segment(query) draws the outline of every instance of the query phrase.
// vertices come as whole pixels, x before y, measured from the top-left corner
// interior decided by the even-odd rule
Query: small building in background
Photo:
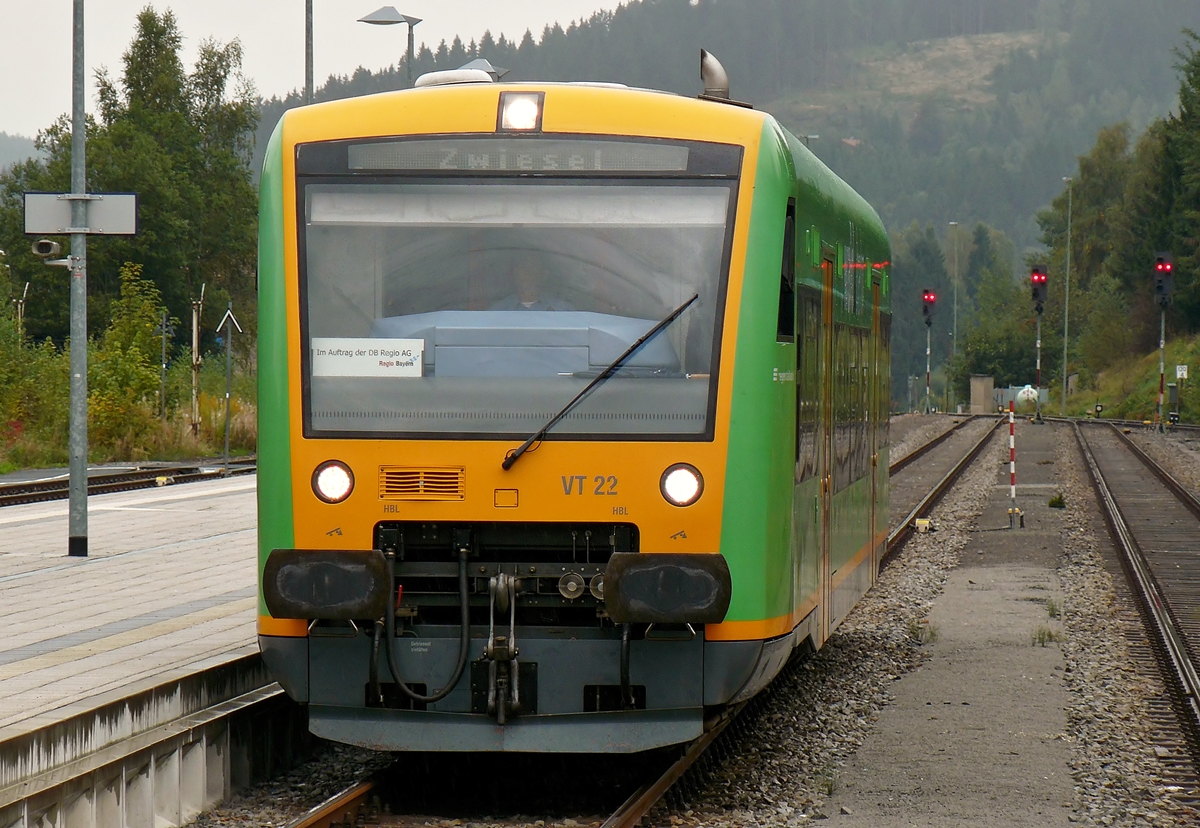
[[[995,411],[994,392],[994,380],[992,376],[972,375],[970,379],[970,414],[988,414]]]

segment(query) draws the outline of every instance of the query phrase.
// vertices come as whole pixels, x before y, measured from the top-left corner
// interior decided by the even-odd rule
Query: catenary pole
[[[87,429],[87,331],[86,232],[72,232],[70,236],[70,329],[69,472],[69,522],[68,555],[85,558],[88,554],[87,469],[88,440]],[[87,229],[86,170],[85,71],[84,56],[84,0],[73,0],[73,63],[71,173],[71,219],[73,231],[83,231]]]

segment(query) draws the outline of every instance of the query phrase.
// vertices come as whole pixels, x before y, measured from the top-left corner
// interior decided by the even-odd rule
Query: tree
[[[202,42],[193,72],[186,73],[179,55],[183,41],[173,14],[146,8],[137,15],[136,35],[123,57],[123,72],[118,82],[102,69],[97,75],[99,107],[88,127],[88,187],[91,192],[136,192],[139,196],[139,235],[132,237],[96,237],[88,246],[89,326],[102,330],[108,318],[108,306],[121,293],[120,268],[126,261],[139,264],[174,315],[184,317],[201,283],[209,284],[210,308],[217,309],[228,296],[248,310],[253,309],[257,222],[257,200],[249,167],[257,108],[252,87],[240,75],[241,48],[237,40],[224,46],[210,40]],[[64,341],[67,334],[67,279],[60,271],[49,271],[29,255],[23,234],[21,193],[26,190],[67,191],[70,186],[71,131],[65,115],[39,135],[38,144],[46,159],[21,162],[0,178],[0,247],[10,251],[14,280],[35,282],[27,310],[29,335]]]

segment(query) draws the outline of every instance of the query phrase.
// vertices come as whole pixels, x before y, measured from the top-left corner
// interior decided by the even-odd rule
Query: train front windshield
[[[641,348],[554,428],[553,436],[648,439],[703,439],[711,434],[725,266],[735,182],[724,180],[456,178],[341,180],[303,183],[302,329],[307,345],[304,363],[305,432],[314,437],[524,437],[538,429],[591,380],[656,323],[695,295],[699,297],[681,316]]]

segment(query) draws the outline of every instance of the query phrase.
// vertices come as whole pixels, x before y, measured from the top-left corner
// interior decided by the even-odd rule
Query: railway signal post
[[[1160,384],[1158,396],[1156,430],[1161,433],[1165,431],[1164,418],[1165,358],[1165,311],[1171,300],[1173,292],[1173,256],[1167,252],[1161,252],[1156,255],[1153,278],[1154,282],[1155,299],[1160,308]]]
[[[924,409],[924,413],[930,413],[930,404],[931,394],[930,385],[931,329],[934,307],[936,302],[936,294],[930,289],[926,288],[923,292],[923,315],[927,330],[926,356],[927,360],[926,373],[926,389]]]
[[[1037,393],[1035,422],[1040,424],[1044,422],[1041,411],[1040,393],[1041,387],[1041,324],[1044,307],[1047,297],[1047,276],[1045,268],[1036,265],[1032,270],[1031,277],[1032,297],[1037,315],[1036,348],[1036,385]]]

